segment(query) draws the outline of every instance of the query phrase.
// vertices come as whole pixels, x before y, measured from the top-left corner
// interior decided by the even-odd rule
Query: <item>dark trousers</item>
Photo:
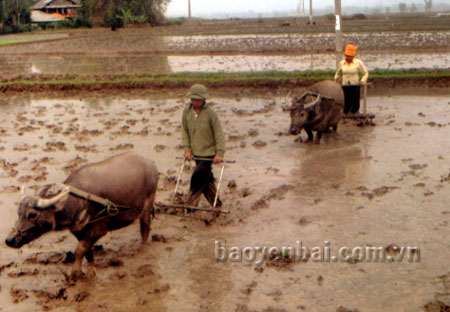
[[[217,190],[215,185],[214,178],[212,171],[212,161],[199,160],[195,160],[196,164],[196,167],[191,177],[190,188],[189,200],[189,204],[197,205],[201,195],[203,193],[208,202],[213,206]],[[216,205],[216,207],[221,207],[223,202],[218,198]],[[193,157],[205,158],[209,158],[212,160],[215,156],[195,156]]]
[[[344,90],[345,99],[344,114],[346,114],[350,112],[354,114],[359,112],[360,104],[360,86],[358,85],[350,85],[348,86],[342,86],[343,92]]]

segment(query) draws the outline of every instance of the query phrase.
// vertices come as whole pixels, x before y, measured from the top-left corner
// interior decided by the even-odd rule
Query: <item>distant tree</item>
[[[413,13],[417,12],[417,8],[415,4],[411,4],[410,10],[412,14]]]
[[[425,12],[430,12],[432,7],[432,0],[424,0],[425,4]]]
[[[111,26],[112,24],[116,24],[118,20],[123,21],[122,25],[128,23],[146,21],[152,25],[157,25],[163,23],[165,11],[170,0],[81,0],[82,7],[80,13],[85,18],[95,25]]]
[[[399,9],[400,13],[406,13],[407,9],[407,5],[404,3],[399,3]]]
[[[1,19],[4,24],[11,26],[19,26],[23,24],[29,23],[31,22],[30,13],[30,0],[1,0],[1,15],[2,15]]]
[[[389,16],[390,12],[390,7],[386,7],[385,10],[386,14],[388,14]]]

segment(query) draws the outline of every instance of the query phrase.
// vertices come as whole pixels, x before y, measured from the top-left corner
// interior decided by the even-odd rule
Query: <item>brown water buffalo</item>
[[[86,257],[89,264],[89,273],[93,273],[92,266],[94,258],[92,248],[95,242],[109,231],[124,227],[132,223],[139,218],[142,243],[147,241],[150,230],[151,217],[158,181],[158,173],[154,163],[134,153],[130,152],[112,157],[100,162],[86,165],[73,172],[61,185],[47,185],[37,192],[37,196],[26,196],[20,203],[18,210],[19,217],[16,226],[6,239],[6,244],[11,247],[18,248],[49,231],[68,229],[74,234],[79,241],[75,251],[75,262],[71,276],[77,277],[82,274],[81,267],[83,257]],[[116,210],[113,205],[105,205],[111,207],[107,212],[104,205],[82,197],[79,190],[104,198],[118,206],[129,207]]]
[[[303,128],[308,133],[308,138],[305,142],[313,141],[313,131],[317,131],[315,143],[319,143],[323,132],[329,131],[330,127],[336,132],[339,121],[342,119],[344,104],[344,94],[341,85],[331,80],[325,80],[317,83],[310,87],[308,91],[303,94],[300,98],[293,98],[291,107],[289,108],[291,119],[291,123],[289,131],[292,134],[299,134]],[[302,141],[301,136],[297,140]]]

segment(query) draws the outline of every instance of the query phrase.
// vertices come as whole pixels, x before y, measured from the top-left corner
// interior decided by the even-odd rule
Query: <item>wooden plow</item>
[[[375,114],[371,113],[367,113],[367,86],[372,84],[365,84],[361,87],[363,87],[363,112],[358,114],[351,115],[347,115],[342,118],[347,119],[349,119],[357,121],[357,126],[363,127],[364,126],[374,126],[376,125],[374,121],[372,120],[375,118]]]
[[[230,210],[220,209],[216,207],[225,167],[227,163],[231,164],[236,162],[232,160],[222,160],[221,167],[217,189],[212,208],[206,207],[196,207],[187,205],[183,203],[177,203],[176,200],[180,184],[186,165],[186,161],[184,161],[180,168],[174,192],[173,191],[172,199],[170,203],[155,202],[155,214],[162,214],[203,221],[208,224],[221,214],[229,214]],[[206,158],[192,158],[195,160],[213,161],[212,159]],[[205,213],[213,216],[208,217],[204,217]],[[182,157],[177,157],[177,159],[185,159]],[[197,215],[202,212],[202,216]]]

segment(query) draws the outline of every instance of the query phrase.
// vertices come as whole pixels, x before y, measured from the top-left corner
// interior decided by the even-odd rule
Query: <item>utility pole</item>
[[[313,24],[313,11],[312,4],[312,0],[308,1],[310,2],[310,11],[309,20],[310,24]]]
[[[188,0],[188,19],[191,20],[191,2],[192,1]]]
[[[427,13],[431,11],[432,5],[432,0],[424,0],[425,4],[425,13]]]
[[[335,27],[336,37],[336,68],[338,64],[342,56],[341,56],[343,49],[343,41],[342,28],[341,7],[341,0],[335,0],[335,9],[336,23]]]

